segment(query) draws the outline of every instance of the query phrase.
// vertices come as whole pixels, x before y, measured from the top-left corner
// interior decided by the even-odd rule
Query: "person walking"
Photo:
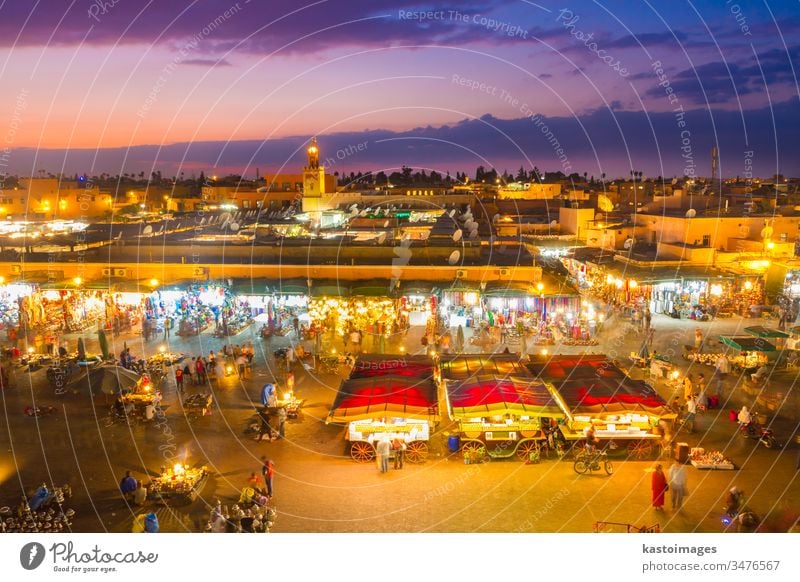
[[[279,439],[285,439],[285,425],[287,418],[286,406],[281,406],[278,410],[279,434]]]
[[[378,458],[379,469],[382,474],[388,472],[389,466],[389,461],[391,445],[387,437],[384,436],[378,443],[376,447],[376,451]]]
[[[183,394],[184,390],[183,383],[183,371],[180,367],[176,367],[175,373],[176,387],[179,393],[179,394]]]
[[[394,439],[392,444],[392,448],[394,452],[394,469],[402,469],[404,464],[404,458],[406,447],[406,445],[404,441],[398,437]]]
[[[677,511],[681,509],[684,498],[687,492],[687,473],[684,465],[676,459],[673,462],[668,471],[668,484],[670,492],[672,509]]]
[[[690,395],[686,403],[686,408],[687,412],[685,418],[684,423],[687,427],[688,431],[690,434],[694,433],[695,425],[694,427],[697,408],[697,403],[696,399],[694,395]]]
[[[170,331],[172,327],[172,320],[170,317],[166,317],[164,323],[164,340],[168,340],[170,336]]]
[[[665,500],[665,494],[669,487],[668,486],[666,477],[663,471],[662,465],[660,463],[656,465],[651,478],[651,494],[652,506],[658,511],[663,511],[663,507]]]
[[[687,402],[694,392],[694,389],[690,374],[687,373],[684,379],[683,385],[684,389],[684,398]]]
[[[701,348],[703,341],[703,336],[702,332],[700,328],[696,328],[695,333],[695,338],[694,342],[695,348],[699,351]]]
[[[261,473],[262,471],[262,477],[266,487],[267,497],[272,498],[273,496],[273,486],[274,468],[274,464],[272,460],[262,456],[263,463]]]

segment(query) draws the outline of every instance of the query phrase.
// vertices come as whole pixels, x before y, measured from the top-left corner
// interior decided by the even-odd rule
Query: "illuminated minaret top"
[[[314,137],[307,151],[308,153],[308,169],[315,170],[319,168],[319,150],[318,150],[316,137]]]

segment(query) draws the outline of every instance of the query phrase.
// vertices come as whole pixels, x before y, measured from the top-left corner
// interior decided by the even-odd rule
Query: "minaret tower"
[[[311,198],[320,198],[325,193],[325,180],[324,167],[319,165],[319,152],[316,137],[312,139],[307,151],[308,157],[308,163],[303,172],[303,186],[304,190],[303,195],[304,199]]]

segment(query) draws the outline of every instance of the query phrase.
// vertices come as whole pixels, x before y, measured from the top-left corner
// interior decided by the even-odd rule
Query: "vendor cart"
[[[152,500],[179,505],[188,504],[196,500],[208,480],[209,474],[207,466],[193,467],[178,463],[171,467],[162,467],[159,476],[153,478],[148,488],[148,498]]]
[[[441,379],[446,397],[449,417],[458,422],[460,450],[467,464],[493,458],[517,458],[525,462],[538,462],[541,448],[551,427],[566,416],[551,388],[544,382],[533,377],[515,356],[490,355],[460,355],[443,358],[441,365]]]
[[[610,452],[616,450],[632,459],[648,459],[660,455],[665,431],[674,424],[676,415],[652,387],[644,381],[632,379],[603,355],[586,355],[560,356],[533,357],[527,366],[534,375],[552,385],[565,409],[566,421],[559,428],[566,441],[574,446],[584,441],[589,427],[593,428],[597,438],[607,444]]]
[[[406,446],[405,459],[412,463],[424,462],[428,457],[430,433],[439,421],[437,392],[434,377],[433,361],[426,356],[407,356],[403,357],[370,355],[360,357],[356,362],[349,378],[342,382],[326,423],[347,423],[345,437],[349,444],[350,455],[355,461],[366,462],[375,458],[375,448],[378,441],[400,439]]]

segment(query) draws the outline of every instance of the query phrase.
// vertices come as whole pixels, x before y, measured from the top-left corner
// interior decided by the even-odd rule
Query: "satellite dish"
[[[478,234],[477,230],[472,230],[469,235],[469,238],[474,240],[478,238]]]
[[[378,243],[382,245],[383,244],[385,243],[386,239],[386,233],[381,233],[378,237]]]
[[[500,218],[500,214],[498,213],[497,213],[493,216],[492,221],[494,223],[498,222]]]
[[[448,259],[448,263],[452,266],[457,264],[460,258],[460,251],[458,250],[454,250],[450,255]]]
[[[463,231],[461,229],[457,229],[452,236],[453,241],[456,242],[460,241],[463,235]]]
[[[146,226],[145,226],[142,232],[143,235],[151,235],[153,232],[153,230],[152,226],[148,225]]]
[[[353,203],[349,208],[351,211],[355,209],[357,209],[358,205],[357,203]]]
[[[696,210],[694,209],[690,209],[686,211],[685,216],[688,218],[692,218],[696,216]]]
[[[448,214],[449,217],[452,218],[454,217],[456,211],[454,210],[456,209],[451,209]]]
[[[351,212],[350,213],[351,217],[354,217],[359,215],[359,211],[358,208],[354,207],[355,208],[351,208]]]
[[[234,222],[229,225],[229,226],[232,231],[238,231],[240,227],[238,223]]]
[[[199,224],[200,224],[200,226],[204,225],[206,221],[206,217],[202,218]]]
[[[634,240],[631,238],[627,238],[629,239],[626,239],[623,246],[627,250],[631,249],[632,245],[633,247]]]
[[[551,228],[555,228],[558,227],[558,223],[559,224],[557,220],[553,220],[552,222],[551,220],[550,226]]]
[[[388,228],[390,224],[389,220],[386,220],[384,223],[384,228]]]
[[[366,216],[368,210],[366,209],[364,209],[360,211],[359,215],[362,216]]]
[[[472,222],[467,225],[466,225],[468,229],[472,233],[477,232],[478,226],[478,224],[474,222]]]

